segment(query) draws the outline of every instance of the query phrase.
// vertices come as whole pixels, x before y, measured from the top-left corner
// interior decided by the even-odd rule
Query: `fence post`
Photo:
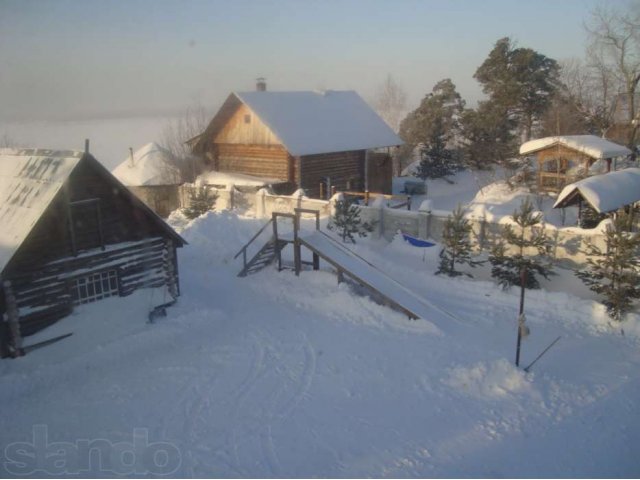
[[[419,232],[418,236],[421,238],[426,239],[430,238],[431,232],[431,219],[432,215],[431,202],[428,200],[423,201],[418,210],[418,228]]]
[[[487,224],[486,217],[483,215],[480,219],[480,226],[478,239],[479,247],[480,251],[483,251],[485,249],[486,237],[486,232]]]
[[[235,186],[234,184],[230,184],[229,186],[228,184],[229,192],[229,210],[233,210],[235,206],[235,194],[234,196],[235,190]]]
[[[263,218],[266,216],[265,209],[266,211],[265,205],[265,201],[266,189],[262,188],[256,192],[256,204],[255,209],[257,218]]]

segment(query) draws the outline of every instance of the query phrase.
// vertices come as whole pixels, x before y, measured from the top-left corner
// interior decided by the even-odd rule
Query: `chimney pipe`
[[[265,78],[261,77],[258,77],[256,81],[256,90],[259,91],[266,91],[266,82]]]
[[[134,155],[132,147],[129,147],[129,157],[130,167],[134,167],[135,166],[134,161]]]

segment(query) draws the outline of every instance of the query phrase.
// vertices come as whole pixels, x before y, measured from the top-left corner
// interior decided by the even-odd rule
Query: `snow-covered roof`
[[[601,159],[612,158],[620,156],[626,156],[632,153],[629,149],[623,146],[599,137],[591,135],[573,135],[569,136],[559,136],[547,137],[528,141],[521,145],[519,152],[524,155],[533,153],[540,150],[559,144],[571,149],[581,152],[595,159]]]
[[[282,142],[291,155],[297,156],[344,151],[369,149],[399,145],[404,143],[393,131],[355,91],[328,91],[323,92],[303,91],[274,92],[262,91],[240,92],[233,94],[257,115]]]
[[[640,168],[630,168],[601,175],[589,177],[565,186],[554,205],[554,208],[561,208],[575,203],[580,195],[586,201],[599,213],[604,213],[614,211],[624,206],[640,201]]]
[[[181,177],[180,172],[173,162],[173,155],[166,149],[151,141],[133,153],[133,160],[130,155],[111,172],[125,185],[132,186],[171,185],[182,183],[180,181]]]
[[[284,181],[273,178],[266,178],[237,173],[229,172],[210,171],[202,174],[196,179],[196,184],[215,185],[228,186],[232,185],[237,186],[242,186],[259,187],[281,183]]]
[[[83,152],[24,149],[0,149],[0,272],[2,271],[61,188],[68,177],[82,157]]]

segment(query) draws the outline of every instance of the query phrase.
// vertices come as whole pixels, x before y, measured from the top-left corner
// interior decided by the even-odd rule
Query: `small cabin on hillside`
[[[355,91],[293,92],[266,92],[264,83],[259,83],[259,91],[231,93],[203,133],[190,141],[193,153],[202,157],[211,170],[276,179],[279,183],[272,185],[276,193],[289,194],[301,187],[311,198],[327,197],[332,187],[342,190],[363,190],[367,188],[373,192],[391,193],[392,163],[388,149],[404,143]]]
[[[602,164],[599,173],[610,172],[612,160],[618,157],[625,157],[631,154],[630,150],[623,146],[593,135],[573,135],[563,136],[547,137],[526,142],[520,146],[520,155],[530,155],[535,154],[537,162],[537,182],[539,191],[549,191],[558,192],[566,185],[590,175],[592,166],[599,160]]]
[[[171,152],[152,141],[135,151],[131,150],[127,158],[112,171],[113,175],[157,214],[164,218],[168,217],[170,213],[181,206],[180,185],[183,183],[181,173]]]
[[[186,243],[180,236],[111,174],[91,154],[79,152],[25,149],[0,149],[0,287],[1,349],[3,354],[19,355],[21,338],[32,334],[68,315],[75,306],[115,296],[126,296],[138,289],[149,287],[165,287],[174,300],[179,294],[178,270],[176,249]]]

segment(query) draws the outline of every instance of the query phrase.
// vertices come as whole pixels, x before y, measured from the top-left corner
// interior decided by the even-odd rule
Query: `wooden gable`
[[[281,145],[281,141],[276,136],[246,104],[240,104],[232,116],[228,119],[224,125],[214,138],[214,143],[219,144],[267,145]]]

